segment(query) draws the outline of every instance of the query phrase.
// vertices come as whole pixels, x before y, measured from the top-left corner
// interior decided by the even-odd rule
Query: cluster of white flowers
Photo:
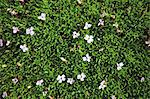
[[[88,43],[92,43],[94,41],[94,37],[91,35],[86,34],[84,38],[87,42]],[[58,83],[62,83],[62,82],[66,81],[66,77],[63,73],[62,75],[58,75],[57,79]],[[35,28],[31,27],[26,29],[26,34],[30,34],[31,36],[35,34],[34,29]],[[100,84],[99,89],[100,89],[104,90],[107,86],[107,83],[104,79]],[[87,76],[83,73],[77,75],[77,79],[81,81],[85,81],[84,80],[86,77]],[[91,56],[87,53],[83,58],[82,56],[83,61],[85,61],[90,62],[91,60]],[[45,13],[41,13],[41,15],[37,17],[40,21],[41,20],[45,21],[46,19],[46,15]],[[24,52],[28,51],[28,48],[25,43],[24,45],[20,45],[20,49]],[[90,24],[87,22],[86,22],[83,29],[87,30],[88,29],[92,27],[92,24]],[[123,62],[119,62],[121,63],[117,63],[117,70],[121,70],[124,65]],[[72,34],[72,36],[74,39],[79,37],[80,35],[80,33],[75,31]],[[20,31],[19,28],[14,26],[13,28],[12,26],[13,32],[13,34],[15,34],[19,32]],[[75,81],[73,78],[67,78],[67,83],[72,85]],[[42,78],[40,81],[39,79],[36,83],[37,86],[41,86],[44,81]],[[104,21],[103,19],[99,19],[98,26],[102,26],[104,25]],[[122,32],[122,31],[118,29],[118,25],[119,26],[117,22],[116,23],[112,25],[117,28],[117,32]],[[15,15],[18,13],[13,10],[8,9],[8,11],[11,11],[11,14]],[[12,79],[12,81],[15,85],[18,81],[18,80],[19,79],[16,78]],[[7,97],[7,92],[3,92],[2,98]],[[60,58],[63,62],[67,62],[67,61],[64,57],[60,57]],[[104,17],[108,15],[107,13],[103,12],[104,13],[100,16],[103,17]],[[0,46],[3,46],[3,42],[1,38],[0,41]],[[81,4],[82,2],[82,0],[77,0],[78,4]],[[44,91],[43,94],[43,96],[46,96],[47,92],[48,91]],[[141,81],[142,83],[145,79],[143,76],[141,79]],[[116,99],[116,98],[113,94],[111,97],[112,99]],[[10,41],[7,41],[6,45],[8,46],[10,43]],[[147,40],[146,44],[149,44],[150,47],[150,41],[148,42]],[[104,49],[102,48],[98,51],[103,51]],[[115,16],[113,15],[110,16],[113,18],[115,18]],[[30,86],[28,86],[28,89],[32,87]],[[98,40],[100,40],[99,38]]]
[[[34,33],[34,28],[32,27],[26,29],[26,34],[30,34],[31,36],[34,35],[35,31]],[[28,49],[25,43],[24,45],[20,45],[20,49],[24,52],[28,51]],[[41,13],[40,17],[39,15],[38,18],[38,19],[42,20],[46,20],[46,14],[45,13]],[[12,33],[15,34],[19,32],[20,31],[19,28],[14,26],[13,28],[12,26],[12,31],[13,29]],[[11,9],[12,8],[8,8],[7,11],[8,11],[13,15],[17,15],[17,12],[16,11]],[[39,79],[36,83],[36,85],[41,86],[44,81],[42,78],[40,81]],[[15,85],[18,81],[18,79],[17,78],[13,78],[12,81]],[[8,96],[7,92],[3,92],[2,97],[4,98]],[[0,39],[0,47],[4,46],[3,45],[3,41],[4,40]],[[7,41],[6,44],[7,47],[10,43],[10,41]],[[45,91],[44,90],[43,95],[46,95],[47,93],[47,91]],[[32,87],[30,86],[27,87],[28,89]],[[70,79],[70,83],[73,83],[71,81]],[[19,0],[22,1],[23,3],[23,0]],[[63,60],[65,59],[60,58]]]
[[[35,28],[31,27],[26,29],[26,34],[30,34],[32,36],[35,32],[32,30]],[[28,49],[25,43],[24,45],[20,45],[20,50],[21,48],[23,52],[29,51],[28,50]],[[14,35],[15,34],[20,31],[18,27],[14,27],[12,28],[13,30]],[[6,45],[7,47],[10,43],[10,41],[7,41]]]
[[[90,43],[93,42],[93,36],[91,35],[87,35],[83,38],[88,42],[86,43]],[[64,73],[62,76],[58,75],[57,79],[59,83],[61,83],[66,80]],[[80,81],[84,81],[84,80],[86,76],[84,73],[80,73],[82,74],[77,75],[77,79],[82,80]],[[90,54],[86,54],[86,55],[87,56],[83,57],[83,61],[85,61],[90,62],[91,56],[88,55]],[[80,33],[79,33],[75,31],[74,31],[72,35],[74,39],[79,37],[80,35]],[[72,84],[76,81],[72,78],[68,78],[67,81],[67,83]],[[88,23],[89,22],[86,22],[84,28],[84,29],[88,29],[93,25]],[[65,62],[67,61],[65,58],[61,57],[60,59]]]
[[[107,83],[104,79],[100,84],[99,89],[100,89],[104,90],[105,87],[107,87]]]
[[[85,35],[84,39],[88,42],[86,43],[91,43],[95,40],[92,39],[95,38],[91,35]],[[72,35],[74,39],[79,37],[80,35],[80,33],[78,32],[74,31]],[[88,22],[86,22],[84,28],[85,29],[89,29],[92,25],[93,24],[88,24]]]
[[[63,73],[62,75],[58,75],[57,79],[55,79],[59,82],[57,83],[61,83],[65,81],[66,81],[66,77]],[[77,79],[82,80],[80,81],[84,81],[84,80],[86,76],[84,73],[80,73],[82,74],[77,75]],[[72,78],[67,78],[67,83],[72,84],[76,81]]]
[[[35,28],[31,27],[26,29],[26,34],[30,34],[31,36],[35,34],[34,29]],[[40,17],[39,15],[38,18],[38,19],[42,20],[46,20],[46,14],[45,13],[41,13]],[[24,52],[28,51],[28,49],[25,44],[24,45],[20,45],[20,49],[24,50],[22,51]],[[15,34],[20,31],[19,28],[14,26],[12,29],[13,29],[13,33]],[[9,40],[6,44],[7,47],[10,43],[10,42]],[[11,9],[8,9],[8,11],[11,11]],[[13,13],[13,12],[12,11],[12,13]],[[0,42],[0,44],[1,44],[1,43]]]
[[[26,29],[26,34],[30,34],[31,36],[34,35],[35,32],[32,30],[35,28],[31,27]],[[25,43],[24,45],[20,45],[20,50],[21,48],[23,52],[29,51],[28,50],[28,49]],[[18,27],[14,27],[12,28],[13,30],[13,34],[15,34],[19,32],[20,31]],[[10,41],[7,41],[6,45],[7,47],[10,43]]]

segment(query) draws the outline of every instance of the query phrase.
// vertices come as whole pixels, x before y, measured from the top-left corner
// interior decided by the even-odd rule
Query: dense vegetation
[[[136,98],[146,99],[150,98],[149,70],[150,62],[150,55],[148,46],[145,42],[150,34],[150,23],[149,19],[150,15],[148,8],[149,4],[148,0],[83,0],[81,3],[76,0],[4,0],[0,0],[0,55],[0,93],[1,97],[14,99],[18,98],[27,99],[37,99],[38,96],[41,99],[48,97],[51,99],[61,98],[62,99],[73,99],[77,98],[82,99],[93,99],[110,98],[115,99],[115,97],[119,99]],[[73,80],[71,79],[67,82],[67,78],[73,78]],[[66,76],[62,78],[63,73]],[[83,73],[85,76],[79,75]],[[86,27],[86,22],[88,23]]]

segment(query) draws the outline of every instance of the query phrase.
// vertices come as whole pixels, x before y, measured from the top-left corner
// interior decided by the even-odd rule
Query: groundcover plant
[[[48,98],[53,99],[130,99],[146,99],[150,98],[149,70],[150,62],[150,55],[149,51],[150,43],[149,37],[150,33],[150,23],[149,19],[150,15],[149,10],[149,0],[0,0],[0,79],[0,98],[17,99],[44,99]]]

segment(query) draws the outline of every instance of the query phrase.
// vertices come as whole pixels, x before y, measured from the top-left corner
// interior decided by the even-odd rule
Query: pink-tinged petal
[[[4,98],[8,96],[7,92],[3,92],[2,97]]]
[[[3,41],[4,40],[0,39],[0,47],[4,46],[3,45]]]
[[[143,76],[141,79],[141,81],[142,83],[145,79]]]

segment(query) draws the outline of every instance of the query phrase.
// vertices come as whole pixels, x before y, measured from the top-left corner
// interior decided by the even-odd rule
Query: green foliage
[[[26,4],[21,4],[18,0],[1,0],[0,7],[1,5],[0,16],[0,38],[6,41],[11,41],[10,45],[0,48],[0,95],[6,90],[8,94],[8,97],[16,99],[16,97],[20,96],[24,99],[35,99],[39,96],[42,99],[47,96],[51,96],[55,98],[59,97],[63,99],[82,98],[88,99],[109,98],[114,94],[118,99],[135,98],[140,98],[145,99],[150,98],[149,91],[150,85],[148,84],[149,76],[148,70],[150,65],[150,53],[146,49],[143,37],[146,33],[149,27],[149,19],[148,6],[149,2],[146,0],[83,0],[83,4],[79,5],[76,0],[27,0]],[[75,83],[71,86],[65,82],[60,84],[56,81],[57,75],[65,74],[67,77],[71,77],[75,79]],[[105,25],[101,27],[97,26],[100,16],[103,12],[104,11],[109,14],[103,18]],[[94,41],[92,44],[88,44],[84,39],[85,34],[94,35]],[[77,80],[76,76],[82,72],[86,73],[86,78],[84,82]],[[31,36],[25,33],[27,28],[32,26],[34,27],[35,35]],[[92,58],[91,62],[83,62],[82,57],[88,52]],[[102,80],[106,80],[108,82],[105,90],[98,89],[99,85]],[[29,47],[29,52],[23,53],[19,46],[25,44]],[[119,27],[123,32],[117,34],[116,29],[113,25],[116,21],[119,25]],[[75,39],[72,38],[72,32],[77,30],[80,34],[79,38]],[[125,64],[119,72],[116,68],[116,63],[122,62]],[[37,18],[42,12],[46,14],[46,20],[42,21]],[[18,14],[18,16],[11,15],[7,10],[9,8],[14,9]],[[85,22],[88,22],[92,24],[91,28],[87,30],[83,29]],[[19,28],[20,32],[14,35],[12,32],[13,25]],[[44,84],[41,86],[36,86],[36,80],[44,79]],[[16,77],[20,80],[17,84],[13,84],[12,79]],[[63,57],[69,62],[62,62],[59,57]],[[43,96],[42,92],[49,89],[47,95]],[[141,77],[145,78],[144,82],[140,81]],[[115,19],[111,18],[111,15],[115,15]],[[104,48],[103,52],[98,50]],[[17,62],[22,65],[18,67]],[[30,89],[26,88],[31,85]],[[81,48],[78,48],[79,44]]]

